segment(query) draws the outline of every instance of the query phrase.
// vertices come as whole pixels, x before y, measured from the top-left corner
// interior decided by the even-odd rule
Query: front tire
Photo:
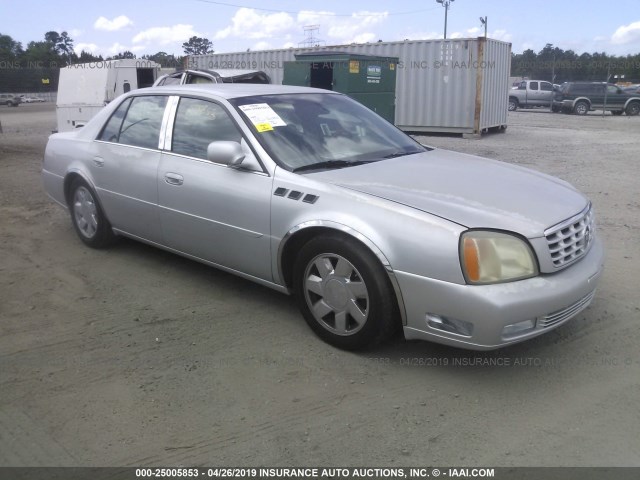
[[[326,234],[313,239],[303,246],[295,262],[293,275],[294,289],[299,307],[307,323],[318,336],[331,345],[346,350],[358,350],[373,346],[391,337],[395,329],[399,326],[396,300],[387,273],[377,258],[361,244],[347,237],[336,235]]]
[[[635,116],[640,114],[640,102],[635,101],[628,104],[625,110],[626,115],[631,116]]]
[[[91,248],[102,248],[106,247],[112,243],[115,237],[110,224],[96,199],[96,195],[85,180],[78,178],[72,182],[70,190],[70,210],[72,222],[75,230],[81,241]]]

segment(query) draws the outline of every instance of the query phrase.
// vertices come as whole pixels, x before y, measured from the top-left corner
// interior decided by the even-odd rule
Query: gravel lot
[[[13,108],[0,107],[0,324],[0,466],[174,466],[178,465],[299,466],[640,466],[640,352],[638,276],[640,269],[640,178],[639,174],[640,117],[567,116],[538,110],[510,112],[508,132],[471,140],[445,136],[419,137],[425,143],[523,165],[561,177],[588,194],[595,205],[599,230],[607,247],[606,269],[593,305],[568,324],[541,338],[496,352],[474,353],[424,342],[406,342],[400,338],[372,352],[356,354],[336,350],[317,339],[307,327],[290,297],[148,246],[125,240],[106,252],[86,249],[76,237],[67,214],[44,195],[40,179],[41,161],[48,134],[56,126],[53,104],[31,104]]]

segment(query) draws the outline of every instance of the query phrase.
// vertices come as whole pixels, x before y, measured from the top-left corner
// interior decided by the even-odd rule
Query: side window
[[[215,103],[191,98],[181,98],[176,114],[172,138],[172,152],[201,159],[207,159],[207,146],[214,141],[230,141],[241,142],[242,134],[223,107]]]
[[[169,76],[165,78],[161,85],[179,85],[181,80],[182,74],[178,74],[178,75]]]
[[[542,91],[553,91],[553,86],[551,83],[545,82],[541,82],[540,86]]]
[[[215,83],[208,77],[200,76],[200,75],[189,74],[186,84],[206,84]]]
[[[538,90],[538,82],[530,82],[530,90]]]
[[[120,105],[112,115],[107,123],[98,137],[98,140],[117,143],[120,131],[125,114],[131,102],[130,98],[120,104]]]
[[[128,99],[119,106],[107,123],[98,139],[104,141],[154,149],[158,149],[159,133],[168,96],[143,96]]]
[[[610,94],[616,94],[621,93],[618,87],[613,85],[608,85],[607,88],[607,93]]]
[[[160,129],[168,96],[141,96],[134,98],[122,124],[118,141],[123,144],[154,149],[158,148]]]
[[[527,87],[526,81],[524,81],[518,84],[518,90],[526,90],[526,85]]]

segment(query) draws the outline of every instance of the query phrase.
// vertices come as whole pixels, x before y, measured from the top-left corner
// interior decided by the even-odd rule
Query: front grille
[[[557,268],[561,268],[567,266],[580,258],[586,254],[590,246],[595,234],[595,227],[594,216],[590,204],[585,210],[578,215],[545,231],[545,235],[553,264]]]
[[[574,316],[589,305],[595,294],[595,289],[577,302],[563,309],[546,315],[542,317],[538,318],[538,327],[547,328]]]

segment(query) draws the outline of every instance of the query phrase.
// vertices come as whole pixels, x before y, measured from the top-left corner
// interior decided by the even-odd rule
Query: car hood
[[[444,150],[435,149],[431,151],[353,167],[325,171],[311,174],[315,179],[325,181],[341,187],[378,197],[423,211],[449,220],[469,228],[487,228],[513,231],[530,238],[543,236],[544,230],[582,211],[588,203],[587,199],[567,182],[535,171],[502,162]]]

